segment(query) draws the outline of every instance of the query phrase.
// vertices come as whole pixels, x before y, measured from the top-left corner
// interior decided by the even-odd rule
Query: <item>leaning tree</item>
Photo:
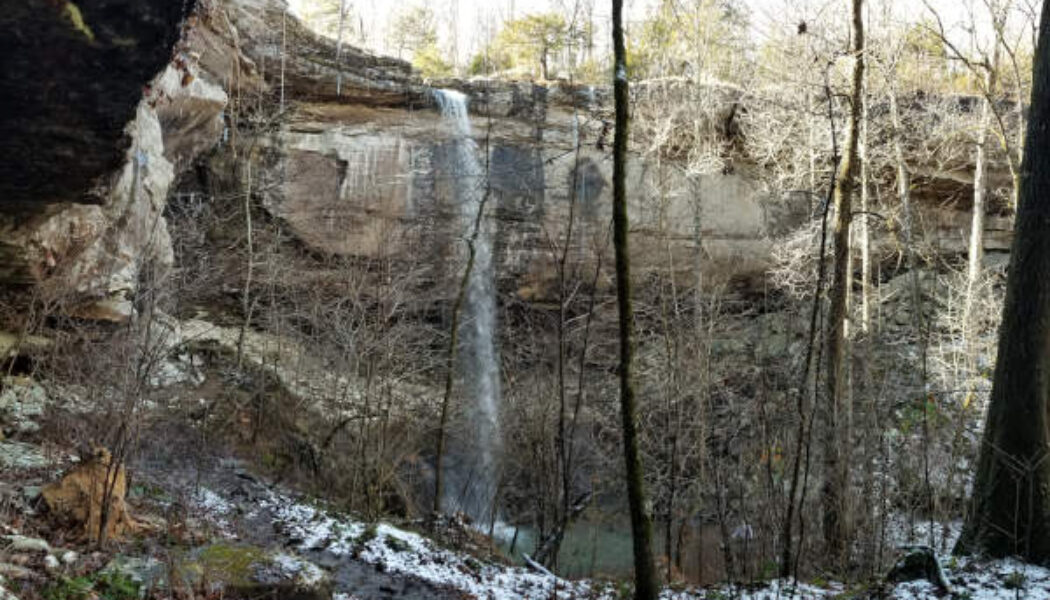
[[[958,553],[980,552],[993,556],[1019,555],[1033,562],[1050,563],[1050,443],[1047,414],[1050,405],[1050,231],[1050,45],[1048,5],[1044,3],[1040,20],[1026,145],[1021,172],[1019,201],[993,387],[973,491],[972,506],[956,549]]]

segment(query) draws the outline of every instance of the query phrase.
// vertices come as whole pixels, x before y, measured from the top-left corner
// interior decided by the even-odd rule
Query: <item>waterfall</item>
[[[458,360],[461,378],[467,391],[465,411],[469,428],[461,433],[459,441],[451,440],[450,460],[444,465],[446,482],[444,504],[450,509],[463,511],[475,519],[479,526],[491,519],[492,503],[496,490],[496,461],[500,447],[499,415],[500,389],[499,360],[495,343],[496,327],[496,302],[492,250],[492,227],[495,220],[482,218],[474,245],[474,264],[469,277],[460,322]],[[468,98],[461,92],[450,90],[435,90],[434,95],[443,119],[449,124],[453,135],[449,162],[451,181],[464,240],[472,236],[475,221],[485,199],[487,174],[478,163],[478,148],[471,136],[472,130],[468,112]],[[492,210],[486,202],[483,207]]]

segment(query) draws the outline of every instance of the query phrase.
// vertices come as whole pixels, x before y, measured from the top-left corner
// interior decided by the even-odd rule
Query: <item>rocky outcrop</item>
[[[429,259],[433,280],[443,281],[445,265],[468,230],[451,184],[457,172],[450,128],[435,111],[327,103],[302,103],[281,128],[261,141],[267,154],[262,172],[263,205],[309,247],[322,253],[357,257],[400,256],[415,261]],[[546,299],[555,274],[552,242],[561,242],[573,220],[572,261],[584,262],[609,249],[606,232],[610,214],[609,134],[601,103],[585,88],[546,88],[527,83],[473,82],[464,86],[478,105],[473,126],[481,165],[488,165],[490,202],[487,212],[493,229],[501,287],[526,299]],[[632,229],[637,240],[634,247],[641,269],[691,269],[699,259],[711,280],[749,282],[768,268],[772,235],[800,223],[804,216],[788,200],[765,193],[747,170],[690,177],[673,163],[660,163],[635,156],[630,165]]]
[[[288,99],[382,106],[404,106],[417,105],[425,100],[425,89],[407,62],[392,58],[377,56],[345,44],[338,50],[335,42],[311,31],[289,13],[285,4],[278,0],[227,0],[223,3],[237,32],[238,50],[253,61],[278,94],[283,86]]]
[[[431,281],[449,281],[449,263],[468,230],[450,184],[456,169],[451,130],[436,111],[325,102],[300,103],[280,128],[260,141],[267,151],[261,182],[263,206],[308,247],[323,254],[363,258],[385,256],[427,263]],[[609,248],[605,234],[610,215],[610,137],[603,95],[584,87],[555,86],[549,89],[529,83],[445,82],[471,94],[473,125],[481,165],[486,165],[491,202],[487,210],[494,236],[501,289],[524,300],[550,300],[556,276],[556,251],[573,219],[571,262],[583,264]],[[778,194],[765,187],[760,168],[738,158],[731,169],[701,175],[688,173],[676,162],[634,155],[629,163],[629,197],[636,271],[642,281],[652,271],[680,270],[682,285],[691,286],[699,263],[708,285],[728,284],[738,291],[761,292],[780,237],[796,228],[817,212],[806,194]],[[924,254],[965,254],[970,217],[964,206],[929,200],[929,185],[941,177],[929,175],[920,197],[918,223]],[[990,215],[987,221],[986,249],[1009,249],[1011,220]],[[881,235],[876,251],[889,262],[900,254],[900,240]],[[896,226],[892,208],[879,209],[890,228]]]
[[[174,259],[164,211],[174,181],[202,152],[225,140],[231,155],[257,144],[263,149],[262,204],[308,247],[324,254],[359,257],[422,254],[434,280],[444,280],[464,232],[450,186],[450,132],[436,113],[429,90],[407,63],[336,45],[304,28],[279,0],[204,0],[180,3],[108,1],[89,6],[33,1],[0,19],[0,31],[20,45],[4,56],[10,64],[3,83],[17,101],[13,119],[5,119],[4,206],[0,212],[0,285],[30,285],[59,300],[64,312],[85,318],[120,321],[132,316],[137,289],[163,280]],[[548,299],[555,257],[551,250],[574,222],[572,260],[580,266],[606,247],[611,139],[608,90],[594,87],[472,80],[430,83],[460,89],[470,96],[480,163],[489,168],[491,211],[501,288],[524,299]],[[687,173],[673,162],[636,155],[630,164],[632,226],[640,278],[653,269],[692,272],[699,263],[709,282],[760,290],[776,237],[810,217],[808,202],[764,189],[760,169],[737,156],[732,169],[701,175]],[[934,247],[951,253],[965,248],[966,212],[927,203],[923,220]],[[935,156],[917,190],[948,186],[964,196],[963,155]],[[1007,248],[1009,222],[990,219],[990,249]],[[718,94],[731,114],[741,100],[738,93]],[[254,132],[250,140],[234,139],[233,122]],[[33,68],[50,66],[59,77],[33,77]],[[45,45],[23,39],[34,30],[53,42]]]
[[[7,6],[0,17],[0,58],[3,73],[0,89],[4,102],[4,117],[0,124],[0,200],[7,211],[12,203],[35,206],[59,202],[105,203],[96,185],[98,177],[119,169],[132,142],[125,125],[134,118],[145,88],[171,59],[173,47],[180,36],[180,26],[193,6],[193,1],[141,0],[99,0],[83,3],[68,1],[28,0]]]
[[[111,2],[109,7],[81,11],[68,2],[66,29],[73,28],[81,37],[79,51],[92,68],[58,84],[48,78],[27,77],[16,85],[41,79],[81,100],[69,103],[31,84],[21,89],[19,97],[47,109],[24,123],[25,131],[11,132],[15,139],[47,144],[66,160],[51,160],[39,152],[30,154],[33,164],[57,170],[36,175],[62,188],[52,194],[47,184],[25,186],[15,197],[24,200],[22,209],[0,213],[0,283],[38,285],[64,302],[66,312],[94,319],[123,320],[132,313],[132,298],[142,279],[161,279],[172,262],[170,239],[162,211],[177,170],[186,166],[198,152],[213,145],[223,128],[222,114],[228,98],[221,85],[223,74],[206,71],[199,62],[216,17],[204,3],[190,15],[191,3],[164,3],[164,10],[149,3]],[[150,32],[150,51],[121,27],[136,27],[134,17],[150,22],[141,31]],[[62,126],[67,105],[105,112],[94,116],[72,115],[70,124]],[[79,60],[53,69],[53,73],[73,73]],[[128,58],[135,68],[123,64],[124,55],[148,54],[152,59]],[[92,144],[84,148],[70,140],[79,136]],[[53,139],[39,134],[58,131],[63,135]],[[94,72],[104,68],[105,77]],[[160,10],[163,19],[152,14]],[[113,25],[106,15],[121,25]]]
[[[12,100],[2,127],[4,140],[0,181],[0,286],[36,286],[71,315],[119,322],[132,315],[134,294],[142,284],[162,281],[173,260],[164,209],[175,176],[223,138],[227,119],[237,117],[270,93],[266,78],[275,82],[274,94],[288,90],[288,97],[336,98],[341,102],[405,105],[424,96],[407,62],[375,57],[347,46],[337,55],[334,45],[303,28],[293,17],[285,18],[285,4],[274,0],[249,0],[165,2],[111,0],[80,6],[71,2],[47,3],[35,0],[6,12],[0,21],[5,45],[4,96]],[[239,101],[226,109],[231,93]]]
[[[41,385],[29,378],[18,376],[6,376],[0,379],[0,436],[4,435],[4,429],[13,434],[31,433],[39,430],[39,425],[36,421],[44,414],[48,401],[47,392]]]

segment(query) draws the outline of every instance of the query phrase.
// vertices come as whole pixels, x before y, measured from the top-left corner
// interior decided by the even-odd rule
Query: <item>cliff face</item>
[[[204,69],[197,61],[209,36],[223,38],[223,23],[213,21],[217,14],[204,2],[92,2],[80,7],[70,3],[31,2],[8,14],[0,25],[4,41],[23,40],[26,45],[4,50],[12,68],[4,73],[5,97],[14,98],[15,119],[4,119],[3,195],[6,201],[0,209],[0,284],[36,286],[71,301],[64,310],[84,317],[120,320],[131,314],[131,298],[146,267],[161,278],[173,259],[163,209],[176,171],[187,166],[200,151],[212,146],[222,129],[222,112],[228,98],[223,88],[226,73]]]
[[[7,5],[0,19],[0,52],[3,74],[0,91],[4,99],[4,118],[0,123],[0,197],[5,205],[20,203],[34,205],[59,202],[100,202],[93,185],[100,174],[116,170],[123,161],[130,141],[125,129],[134,118],[145,88],[171,59],[183,20],[194,6],[192,2],[101,0],[82,3],[28,0]]]
[[[359,257],[421,255],[439,281],[455,245],[469,234],[469,224],[455,217],[460,213],[450,181],[456,172],[450,150],[451,130],[431,104],[388,106],[330,100],[301,103],[276,130],[258,139],[267,156],[260,177],[264,207],[310,248],[323,254]],[[487,216],[493,224],[500,289],[523,300],[552,300],[560,250],[572,225],[569,260],[578,267],[604,253],[610,261],[607,232],[610,217],[610,107],[604,94],[588,88],[488,81],[442,82],[469,94],[478,161],[489,172]],[[678,271],[682,285],[692,286],[698,265],[707,284],[745,293],[762,292],[778,238],[806,223],[813,208],[805,195],[775,193],[764,187],[762,171],[744,158],[723,172],[692,174],[673,161],[634,154],[629,163],[629,198],[636,272],[641,281],[654,271]],[[949,201],[953,198],[969,199],[964,167],[925,170],[916,190],[924,253],[965,254],[970,218],[966,202]],[[1010,219],[988,216],[985,247],[992,251],[1009,249]],[[901,251],[889,236],[882,236],[874,251],[889,261]],[[727,93],[722,104],[728,112],[739,99]]]
[[[27,286],[74,299],[64,310],[85,317],[120,320],[130,316],[136,289],[145,278],[163,277],[173,261],[164,208],[176,177],[212,146],[232,156],[260,152],[258,195],[262,206],[308,247],[322,254],[361,257],[422,254],[437,278],[446,276],[448,258],[464,235],[449,185],[451,132],[436,112],[431,94],[406,63],[345,47],[337,59],[336,45],[305,30],[276,0],[201,0],[197,3],[98,1],[81,6],[33,0],[6,13],[0,22],[6,60],[3,91],[16,101],[0,132],[5,138],[0,181],[0,286]],[[608,99],[602,90],[520,83],[445,81],[470,95],[480,164],[488,167],[500,288],[526,300],[549,299],[558,248],[573,222],[570,258],[580,265],[606,250],[610,182]],[[731,283],[745,290],[760,290],[776,236],[804,222],[810,210],[796,199],[764,191],[755,167],[740,163],[732,172],[690,176],[673,163],[635,155],[630,166],[632,228],[639,278],[654,270],[692,271],[699,262],[708,281]],[[965,249],[966,213],[927,204],[923,222],[935,249],[952,253]],[[231,139],[229,123],[264,119],[258,106],[278,107],[283,96],[285,113],[272,109],[251,139]],[[989,248],[1007,248],[1008,223],[991,219]]]
[[[263,140],[270,160],[262,176],[264,206],[312,249],[326,253],[369,258],[419,252],[433,259],[432,269],[438,272],[456,243],[470,233],[451,186],[456,172],[450,127],[434,110],[407,110],[318,103],[301,106],[287,123]],[[493,83],[487,94],[504,96],[507,102],[482,104],[485,114],[473,117],[479,164],[487,166],[490,201],[485,211],[493,223],[500,286],[524,299],[548,299],[559,251],[572,220],[571,260],[583,263],[608,250],[610,163],[600,105],[554,103],[543,88]],[[635,158],[630,165],[632,228],[636,236],[635,252],[640,269],[693,269],[698,241],[702,244],[705,271],[711,278],[747,282],[761,276],[768,264],[770,237],[775,228],[800,224],[803,215],[793,213],[780,199],[764,195],[753,180],[740,173],[688,178],[678,169]]]

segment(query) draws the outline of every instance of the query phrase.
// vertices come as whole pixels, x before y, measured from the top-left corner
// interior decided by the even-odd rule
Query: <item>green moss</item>
[[[1026,577],[1023,573],[1015,571],[1007,575],[1004,579],[1004,588],[1011,590],[1019,590],[1024,588],[1026,583]]]
[[[465,566],[470,569],[473,573],[478,574],[481,572],[483,565],[479,561],[472,557],[468,556],[464,562]]]
[[[253,566],[265,560],[267,556],[265,551],[257,547],[229,544],[215,544],[205,548],[198,554],[196,562],[203,573],[209,580],[218,580],[233,585],[247,585],[252,584]]]
[[[99,574],[96,580],[96,589],[103,600],[133,600],[139,597],[140,585],[130,578],[118,573],[107,572]]]
[[[167,493],[165,489],[157,485],[145,484],[135,484],[128,491],[128,495],[131,497],[145,498],[162,501],[171,501],[172,497]]]
[[[396,552],[404,552],[410,550],[410,547],[408,543],[398,538],[392,537],[386,537],[385,540],[386,545],[392,550]]]
[[[95,35],[84,19],[81,11],[77,5],[70,1],[66,1],[64,8],[64,15],[69,19],[73,26],[73,28],[81,33],[91,42],[95,41]]]
[[[73,578],[63,577],[52,583],[42,590],[41,595],[45,600],[135,600],[139,598],[140,592],[140,585],[129,577],[116,572],[101,572],[88,576],[82,576]]]
[[[41,595],[44,600],[86,600],[91,597],[93,590],[93,585],[90,578],[81,576],[83,577],[70,578],[64,577],[50,584],[42,590]]]
[[[634,592],[633,587],[628,581],[619,581],[616,585],[615,593],[617,598],[620,599],[626,600],[634,597]],[[710,596],[709,594],[708,598],[715,598],[715,596]],[[718,593],[714,591],[710,593]]]

